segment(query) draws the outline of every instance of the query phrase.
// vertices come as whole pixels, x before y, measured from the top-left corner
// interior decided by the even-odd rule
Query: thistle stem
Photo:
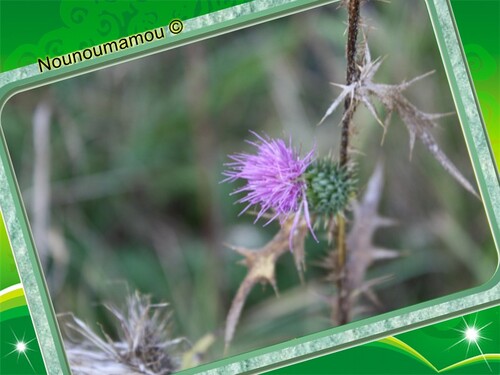
[[[337,217],[337,268],[336,266],[337,273],[336,277],[337,297],[335,313],[336,313],[333,319],[338,325],[342,325],[348,323],[350,314],[349,300],[347,288],[347,278],[346,259],[347,255],[346,242],[346,233],[345,218],[339,214]]]
[[[348,34],[346,50],[347,63],[346,84],[349,85],[356,81],[359,77],[359,72],[356,66],[356,50],[359,25],[360,5],[360,0],[349,0],[348,7]],[[350,125],[355,109],[356,103],[351,103],[351,99],[348,95],[344,102],[344,119],[342,123],[342,128],[340,154],[340,165],[345,166],[348,161],[348,150]]]
[[[340,325],[347,323],[350,319],[349,314],[350,309],[349,304],[349,298],[346,287],[347,277],[347,271],[345,266],[347,257],[346,238],[346,225],[343,213],[340,213],[337,217],[337,248],[338,252],[337,265],[337,297],[336,322]],[[348,33],[346,51],[347,63],[346,82],[348,86],[359,79],[359,72],[356,67],[357,41],[360,13],[360,0],[349,0],[348,5]],[[348,152],[350,127],[357,103],[348,96],[344,102],[344,118],[342,124],[340,152],[340,166],[345,167],[348,163]]]

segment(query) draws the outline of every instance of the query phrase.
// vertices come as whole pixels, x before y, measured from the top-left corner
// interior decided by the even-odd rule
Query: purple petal
[[[314,159],[315,147],[302,159],[299,154],[292,146],[292,140],[289,136],[288,145],[281,139],[273,139],[267,136],[262,136],[253,131],[249,131],[257,140],[246,140],[248,144],[256,148],[256,154],[240,153],[229,155],[230,162],[223,164],[228,169],[223,172],[224,182],[233,182],[241,179],[247,183],[230,194],[246,194],[236,202],[241,203],[248,203],[240,215],[252,206],[259,206],[256,222],[268,211],[274,212],[271,218],[265,225],[277,219],[281,222],[291,214],[295,214],[294,222],[296,227],[303,212],[311,232],[315,238],[312,228],[307,202],[305,198],[305,184],[303,180],[303,174]]]

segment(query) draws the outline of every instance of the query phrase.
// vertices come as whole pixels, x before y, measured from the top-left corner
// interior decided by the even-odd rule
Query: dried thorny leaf
[[[346,240],[348,251],[347,267],[348,269],[348,287],[352,291],[363,286],[366,273],[369,267],[376,261],[397,258],[400,254],[398,251],[382,248],[373,244],[373,235],[378,228],[390,226],[397,224],[394,220],[380,216],[378,213],[378,207],[382,193],[383,185],[383,167],[380,162],[376,167],[370,179],[366,189],[360,202],[356,202],[353,206],[354,219]]]
[[[279,231],[266,245],[259,249],[252,250],[241,247],[231,246],[232,249],[244,256],[244,259],[240,262],[247,267],[248,271],[237,292],[233,300],[226,319],[225,340],[225,351],[227,351],[232,340],[245,302],[250,292],[257,283],[266,284],[270,284],[278,296],[278,291],[275,276],[275,268],[277,260],[285,253],[289,251],[290,245],[290,232],[294,226],[294,216],[284,222]],[[308,227],[305,220],[301,220],[295,227],[292,239],[293,253],[297,268],[302,279],[302,273],[304,269],[304,242],[308,232]]]
[[[346,239],[347,257],[345,268],[346,280],[342,285],[344,290],[336,291],[348,297],[342,300],[350,306],[344,306],[344,311],[349,311],[351,320],[355,305],[361,294],[366,296],[377,305],[377,299],[372,289],[376,285],[386,280],[388,276],[382,278],[365,281],[367,271],[376,261],[392,259],[399,257],[401,253],[394,250],[382,248],[373,244],[373,235],[378,228],[395,225],[394,220],[383,217],[378,214],[378,209],[383,187],[383,168],[381,162],[376,166],[361,200],[353,202],[353,219],[351,227]],[[331,271],[327,280],[336,281],[339,276],[336,271],[338,258],[336,251],[329,253],[321,265]],[[339,307],[334,305],[334,309]],[[333,316],[335,317],[335,310]]]
[[[370,301],[374,305],[378,307],[382,307],[382,304],[378,298],[378,296],[374,293],[373,289],[376,285],[381,284],[389,280],[393,277],[390,275],[386,275],[381,277],[369,280],[365,282],[358,288],[352,291],[350,296],[352,304],[355,304],[356,300],[362,295],[366,296]]]
[[[102,336],[96,333],[81,320],[71,315],[71,321],[67,323],[69,341],[66,342],[66,350],[73,374],[83,375],[100,373],[101,374],[131,374],[164,375],[169,374],[179,369],[180,361],[179,347],[186,341],[181,338],[172,338],[170,330],[170,315],[166,310],[167,304],[152,304],[149,296],[143,296],[136,292],[127,298],[125,309],[120,309],[114,306],[106,306],[118,323],[117,331],[118,339],[114,341],[109,334],[102,330]],[[71,337],[71,333],[78,333],[78,338]]]
[[[467,190],[479,198],[476,190],[454,165],[440,148],[430,132],[437,124],[436,120],[450,114],[431,114],[421,111],[402,94],[409,86],[433,73],[429,72],[419,76],[409,81],[394,85],[377,83],[372,80],[384,60],[379,58],[372,61],[370,51],[365,41],[364,62],[358,68],[360,77],[350,85],[332,84],[343,89],[340,94],[329,107],[321,120],[320,124],[335,111],[346,98],[350,98],[351,106],[361,102],[384,129],[384,138],[393,112],[397,112],[409,131],[410,145],[410,158],[414,145],[416,137],[427,147],[430,152],[449,174]],[[386,115],[383,121],[377,111],[373,99],[380,101],[386,110]],[[346,110],[344,117],[351,112]]]

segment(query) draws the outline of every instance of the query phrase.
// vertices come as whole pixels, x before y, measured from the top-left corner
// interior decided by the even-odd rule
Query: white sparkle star
[[[482,340],[492,340],[480,335],[480,332],[485,328],[489,326],[492,322],[489,323],[481,327],[477,328],[476,324],[477,322],[477,314],[473,324],[469,326],[465,319],[462,317],[465,327],[462,329],[454,329],[459,332],[463,335],[463,338],[448,348],[448,350],[462,342],[467,341],[466,357],[468,357],[468,353],[472,342],[477,348],[487,365],[491,372],[491,368],[480,346],[479,341]]]
[[[479,331],[474,327],[470,327],[466,329],[464,333],[465,334],[465,338],[470,342],[472,342],[476,343],[480,337],[479,335]]]
[[[16,353],[17,353],[17,359],[19,362],[19,356],[20,358],[21,354],[25,357],[31,368],[32,368],[34,372],[35,370],[28,356],[27,352],[30,351],[34,351],[27,345],[30,343],[35,340],[36,340],[36,337],[26,342],[25,339],[25,334],[24,334],[22,339],[19,339],[15,333],[11,330],[12,333],[15,339],[15,342],[10,344],[15,348],[13,350],[5,355],[6,356]]]
[[[22,341],[16,343],[16,350],[20,353],[24,353],[27,349],[27,344]]]

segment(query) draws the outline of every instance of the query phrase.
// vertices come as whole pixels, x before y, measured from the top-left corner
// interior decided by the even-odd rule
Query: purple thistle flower
[[[290,214],[295,214],[290,237],[290,249],[292,244],[293,234],[301,216],[303,214],[312,235],[316,239],[312,227],[306,195],[306,183],[303,175],[314,159],[315,149],[311,150],[303,159],[292,147],[291,138],[288,145],[281,139],[264,138],[252,131],[250,132],[257,137],[259,142],[246,141],[257,149],[257,155],[242,153],[228,156],[233,161],[224,165],[229,169],[222,174],[227,177],[223,182],[233,182],[239,179],[246,180],[246,184],[231,194],[246,193],[237,203],[248,203],[239,215],[247,211],[251,206],[260,206],[255,222],[271,209],[275,214],[266,222],[264,226],[278,218],[281,224],[288,218]]]

